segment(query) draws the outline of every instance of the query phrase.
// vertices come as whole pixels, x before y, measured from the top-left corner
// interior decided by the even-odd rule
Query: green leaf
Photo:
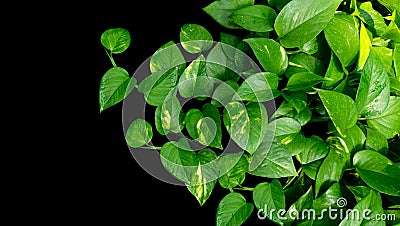
[[[227,189],[236,187],[236,186],[240,185],[244,182],[248,168],[248,162],[247,158],[244,154],[244,151],[239,153],[231,153],[221,156],[218,161],[218,168],[220,173],[219,182],[222,187]]]
[[[216,162],[217,156],[213,150],[205,148],[207,149],[200,150],[197,154],[198,167],[196,171],[193,175],[191,179],[191,183],[187,185],[188,190],[193,194],[198,201],[201,207],[205,203],[210,196],[216,183],[216,179],[218,175],[218,171],[217,169]]]
[[[355,101],[358,109],[358,113],[362,115],[369,116],[373,116],[380,115],[386,108],[388,104],[390,96],[390,83],[388,75],[384,66],[381,61],[375,53],[372,50],[369,56],[362,71],[359,85]]]
[[[170,41],[161,47],[151,56],[150,61],[150,69],[151,73],[156,73],[156,72],[160,75],[164,74],[167,71],[171,69],[176,67],[180,67],[180,72],[186,64],[186,62],[182,54],[182,53],[178,47],[173,41]]]
[[[352,127],[356,124],[358,118],[357,109],[355,104],[352,98],[344,94],[329,90],[319,90],[318,93],[322,101],[327,112],[339,134],[345,137],[345,135],[343,131]]]
[[[185,119],[186,125],[186,129],[191,137],[196,140],[203,145],[213,147],[220,149],[223,148],[221,143],[222,139],[222,134],[221,121],[218,109],[211,104],[207,103],[203,105],[202,111],[196,109],[192,109],[187,112]]]
[[[177,86],[180,94],[183,98],[198,97],[206,97],[210,96],[213,90],[214,85],[212,80],[206,75],[206,65],[205,58],[202,54],[199,57],[192,61],[182,74],[179,79],[178,86]]]
[[[321,88],[326,89],[330,89],[335,87],[343,80],[344,76],[344,72],[342,68],[342,66],[337,56],[332,52],[328,68],[325,74],[325,79],[322,84],[321,87]]]
[[[123,52],[129,47],[131,40],[129,31],[125,29],[121,28],[113,28],[105,31],[101,36],[100,40],[103,46],[114,54],[118,54]]]
[[[302,168],[305,174],[313,180],[316,180],[317,173],[320,167],[321,166],[324,159],[321,159],[314,161],[310,163],[302,165]]]
[[[289,61],[287,69],[285,72],[285,77],[289,78],[294,74],[302,72],[309,72],[314,74],[321,75],[325,74],[326,70],[327,70],[327,66],[325,62],[315,57],[315,56],[300,52],[300,53],[291,54],[289,57]]]
[[[202,113],[204,117],[207,117],[212,120],[214,125],[215,125],[215,135],[208,145],[208,146],[217,148],[222,150],[223,148],[221,143],[222,141],[222,126],[221,121],[220,114],[218,110],[214,105],[207,103],[203,105],[202,109]],[[198,135],[201,136],[201,133]]]
[[[367,32],[367,31],[363,23],[361,23],[360,30],[360,43],[359,48],[360,46],[359,52],[359,54],[357,66],[361,71],[363,69],[366,62],[370,53],[372,46],[372,44]]]
[[[99,94],[99,98],[100,112],[101,112],[110,107],[122,101],[125,97],[126,92],[128,85],[130,82],[130,78],[128,73],[125,69],[118,67],[113,67],[106,72],[102,78],[100,83]]]
[[[367,128],[367,132],[365,148],[367,150],[373,150],[385,155],[386,154],[388,153],[389,145],[388,146],[388,141],[384,135],[377,130],[372,128]]]
[[[127,130],[125,137],[127,143],[130,147],[137,148],[149,143],[151,141],[153,134],[151,125],[148,122],[143,119],[138,118],[133,121],[132,121]]]
[[[196,24],[186,24],[181,27],[180,34],[180,41],[183,48],[188,52],[194,54],[202,52],[207,50],[211,48],[213,43],[213,38],[209,31],[207,29],[200,25]]]
[[[400,173],[400,167],[394,164],[391,160],[379,153],[374,151],[368,150],[363,150],[356,153],[353,158],[353,163],[356,168],[359,175],[364,182],[369,186],[373,188],[382,193],[394,196],[400,196],[400,180],[398,176]]]
[[[299,73],[293,74],[289,79],[285,88],[285,90],[295,91],[302,90],[307,90],[324,81],[324,78],[321,76],[313,73],[307,72],[301,72]]]
[[[393,55],[394,66],[396,74],[397,79],[400,81],[400,44],[396,44]]]
[[[283,138],[289,135],[298,133],[301,129],[301,124],[296,120],[292,118],[288,117],[284,117],[273,120],[269,123],[267,129],[268,133],[272,134],[278,138]]]
[[[282,95],[286,101],[292,105],[296,110],[297,112],[301,112],[307,105],[307,97],[304,91],[294,91],[292,92],[282,92]]]
[[[164,133],[167,134],[171,132],[175,133],[179,133],[183,128],[184,127],[183,122],[183,120],[185,117],[179,100],[175,95],[176,92],[171,92],[165,99],[161,106],[161,113],[160,117],[161,119],[161,123]]]
[[[199,121],[203,116],[202,112],[200,110],[196,109],[191,109],[186,113],[185,120],[185,126],[188,133],[193,139],[198,139],[199,136],[197,128],[197,125]]]
[[[251,38],[243,40],[249,44],[259,62],[266,72],[270,72],[279,75],[283,74],[287,68],[288,64],[288,58],[287,54],[285,50],[279,43],[272,39],[266,38]]]
[[[393,49],[387,47],[383,47],[373,46],[372,48],[374,52],[379,58],[385,67],[386,71],[390,76],[394,76],[395,74],[395,72],[393,66]]]
[[[223,81],[233,80],[237,82],[240,77],[236,72],[231,69],[237,69],[238,67],[232,58],[232,55],[229,55],[225,52],[239,52],[237,49],[229,45],[219,42],[210,50],[207,56],[206,63],[206,73],[210,78],[214,78],[216,83]],[[241,52],[242,53],[237,55],[242,55],[245,53]],[[247,60],[244,64],[248,63]]]
[[[337,203],[340,198],[342,198],[342,192],[341,188],[340,183],[333,183],[327,190],[327,191],[317,197],[313,202],[313,207],[312,209],[316,212],[315,216],[314,221],[312,225],[338,225],[340,221],[340,218],[338,217],[334,219],[329,218],[329,215],[325,212],[329,209],[336,209],[338,214],[340,211],[344,211],[344,209],[338,207]],[[305,217],[309,216],[307,212],[306,213]],[[310,214],[312,217],[312,212],[311,210]]]
[[[385,7],[391,11],[398,10],[400,9],[400,2],[399,2],[396,0],[378,0],[378,2],[385,6]]]
[[[312,111],[310,107],[305,107],[304,109],[294,115],[294,119],[295,119],[299,122],[301,126],[303,126],[309,122],[311,122],[310,121],[312,117]]]
[[[313,205],[313,198],[312,187],[310,187],[305,194],[304,194],[290,206],[286,212],[285,218],[286,216],[288,220],[284,222],[287,223],[291,223],[296,220],[297,222],[302,221],[307,219],[302,219],[302,215],[305,218],[306,218],[302,211],[308,209],[306,210],[312,209]],[[295,215],[297,213],[300,215]],[[295,219],[292,218],[295,217]]]
[[[281,45],[287,48],[293,48],[302,46],[309,41],[316,37],[329,23],[342,0],[312,0],[308,1],[298,0],[293,0],[286,4],[276,18],[274,26],[277,34],[278,34]]]
[[[381,36],[387,28],[387,26],[383,17],[382,14],[375,10],[371,2],[367,1],[360,4],[359,9],[360,15],[361,17],[365,22],[367,26],[368,30],[369,30],[373,33],[375,37],[377,36]]]
[[[357,58],[359,50],[360,43],[359,37],[358,22],[355,17],[346,13],[342,12],[336,14],[329,23],[324,30],[324,33],[327,41],[332,50],[336,55],[344,67],[350,66],[354,63]]]
[[[298,132],[290,135],[285,138],[281,143],[284,144],[291,154],[293,156],[297,155],[298,154],[304,150],[303,148],[298,148],[301,147],[303,145],[306,140],[306,139],[303,133],[302,132]]]
[[[351,186],[347,185],[346,187],[352,192],[357,202],[360,202],[363,198],[367,196],[371,190],[371,188],[366,186]]]
[[[315,183],[315,190],[317,195],[327,190],[330,186],[336,182],[340,182],[344,172],[349,156],[349,154],[344,146],[330,146],[329,152],[327,156],[322,163],[318,171]]]
[[[278,85],[280,78],[275,74],[268,72],[261,72],[252,75],[245,80],[237,90],[237,96],[234,96],[233,100],[239,100],[255,102],[263,102],[271,100],[278,95]]]
[[[237,193],[230,193],[224,197],[219,204],[217,208],[216,223],[217,226],[238,226],[243,224],[250,216],[253,211],[254,207],[252,203],[247,203],[245,198],[241,194]]]
[[[164,168],[175,178],[185,183],[188,189],[195,197],[198,201],[200,205],[203,205],[210,196],[218,178],[218,172],[216,162],[217,155],[211,150],[206,148],[197,153],[189,149],[189,145],[186,140],[181,140],[178,142],[169,142],[163,145],[160,152],[161,162]]]
[[[147,77],[139,84],[138,89],[139,92],[144,94],[144,97],[147,103],[152,106],[158,106],[162,105],[169,93],[176,89],[176,85],[179,77],[181,73],[181,69],[178,67],[173,67],[164,73],[156,72]]]
[[[386,225],[385,221],[379,219],[375,217],[378,215],[382,216],[384,213],[382,206],[382,200],[380,194],[373,190],[370,190],[367,196],[360,200],[352,209],[348,216],[341,221],[339,225],[344,226],[363,225],[371,223],[369,222],[374,222],[373,225],[382,226]],[[363,214],[368,208],[368,215]]]
[[[251,161],[249,167],[249,174],[269,178],[278,178],[294,176],[296,175],[296,171],[291,154],[284,145],[277,141],[271,143],[270,139],[266,138],[254,153]]]
[[[267,112],[264,105],[256,102],[250,102],[245,105],[239,102],[234,101],[229,103],[224,110],[223,115],[223,120],[226,128],[232,139],[237,145],[251,154],[255,151],[262,141],[264,137],[266,132],[265,128],[268,122],[268,117]]]
[[[355,152],[363,149],[364,148],[364,144],[366,140],[366,137],[364,133],[361,128],[357,125],[354,125],[354,126],[348,129],[347,129],[343,132],[345,136],[342,137],[346,144],[350,152],[354,154]]]
[[[255,205],[257,209],[261,210],[262,208],[264,214],[274,222],[279,223],[277,224],[282,224],[282,222],[278,215],[277,210],[284,209],[285,209],[285,195],[281,183],[276,178],[269,183],[267,182],[260,183],[254,188],[253,195],[253,200]],[[271,210],[276,210],[272,212]]]
[[[367,118],[367,122],[370,127],[376,129],[383,134],[386,138],[387,139],[393,138],[396,134],[400,134],[400,97],[397,97],[391,96],[388,105],[384,112],[380,115],[375,116]]]
[[[396,23],[393,21],[391,21],[384,33],[383,33],[381,37],[386,39],[390,39],[396,42],[400,42],[400,30]]]
[[[239,86],[236,81],[228,80],[228,81],[220,83],[214,91],[212,95],[211,105],[212,104],[218,107],[226,106],[229,102],[231,102]]]
[[[230,18],[232,14],[233,13],[237,10],[248,6],[254,5],[254,0],[219,0],[213,2],[207,6],[202,9],[209,15],[217,22],[221,25],[226,28],[233,29],[239,29],[240,27]]]
[[[230,17],[236,24],[245,29],[250,31],[259,32],[266,32],[274,30],[274,22],[277,15],[274,9],[268,6],[264,5],[253,5],[234,11]]]
[[[161,118],[162,106],[157,106],[156,108],[154,122],[155,122],[155,126],[157,131],[160,135],[166,135],[166,134],[163,128],[162,127],[162,120]]]
[[[308,138],[304,138],[303,143],[297,147],[297,148],[301,150],[299,154],[296,155],[297,160],[302,164],[307,164],[312,162],[323,158],[328,154],[329,150],[327,144],[319,137],[315,135],[312,135],[312,136]]]

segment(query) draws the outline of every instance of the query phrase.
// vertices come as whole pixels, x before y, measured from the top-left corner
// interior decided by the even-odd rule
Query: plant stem
[[[113,66],[113,67],[117,67],[117,66],[112,56],[112,53],[109,53],[105,48],[106,53],[110,60]]]
[[[156,150],[161,150],[161,147],[153,146],[147,144],[141,148]]]
[[[241,187],[235,188],[233,189],[240,190],[253,191],[254,189],[255,188],[247,187],[246,187],[239,185]]]
[[[290,184],[294,182],[295,180],[299,175],[302,170],[302,168],[300,168],[296,173],[296,175],[291,178],[291,180],[284,185],[283,190],[287,188]]]

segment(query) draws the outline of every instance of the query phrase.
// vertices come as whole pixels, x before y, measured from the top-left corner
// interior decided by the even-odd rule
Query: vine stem
[[[144,146],[140,148],[142,148],[156,150],[161,150],[161,147],[153,146],[147,144]]]
[[[320,122],[327,121],[331,118],[329,117],[313,117],[311,120],[311,122]]]
[[[240,190],[251,191],[255,190],[253,189],[255,188],[247,187],[239,185],[240,187],[234,189]]]
[[[288,182],[284,185],[283,190],[286,189],[289,185],[293,183],[294,181],[299,175],[302,170],[302,168],[300,168],[296,173],[296,175],[291,178],[289,182]]]
[[[114,68],[115,67],[117,66],[113,58],[111,53],[109,53],[105,48],[106,53],[110,60]]]

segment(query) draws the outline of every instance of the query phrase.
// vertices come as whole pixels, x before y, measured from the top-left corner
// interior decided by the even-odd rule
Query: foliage
[[[400,7],[398,0],[360,1],[352,0],[270,0],[257,3],[253,0],[217,0],[202,9],[219,25],[232,33],[221,32],[216,40],[204,26],[197,24],[183,24],[179,34],[179,46],[172,40],[157,50],[149,61],[150,74],[140,81],[115,63],[113,56],[127,50],[131,41],[129,32],[122,28],[111,28],[102,34],[101,41],[113,66],[105,73],[100,83],[99,96],[100,112],[118,104],[134,91],[142,94],[145,102],[155,110],[155,118],[148,121],[140,117],[132,121],[125,135],[128,146],[132,148],[149,148],[160,154],[161,164],[173,177],[186,184],[189,192],[203,205],[211,195],[216,185],[228,190],[216,209],[216,225],[242,225],[256,210],[262,210],[268,220],[281,225],[362,225],[366,224],[393,225],[400,222],[390,221],[369,221],[365,219],[337,219],[331,222],[327,215],[317,219],[287,218],[289,212],[313,208],[320,215],[325,208],[369,209],[374,213],[393,213],[392,208],[400,208]],[[167,142],[159,147],[152,145],[153,136],[161,137],[171,134],[183,134],[181,139]],[[228,141],[234,142],[240,149],[234,153],[225,153]],[[197,105],[188,109],[181,105],[180,99],[195,101]],[[267,214],[272,209],[286,209],[286,220],[279,216],[279,212]],[[246,178],[256,179],[258,183],[254,188],[246,186]],[[339,198],[346,198],[347,206],[339,205]],[[246,200],[244,193],[252,192],[252,200]],[[194,141],[199,148],[194,150],[191,145]],[[193,60],[187,62],[187,55]]]

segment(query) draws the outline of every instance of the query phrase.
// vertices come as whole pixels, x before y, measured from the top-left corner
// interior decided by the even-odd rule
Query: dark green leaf
[[[274,30],[274,22],[277,15],[274,9],[268,6],[264,5],[253,5],[234,11],[230,17],[236,24],[247,30],[257,32],[266,32]]]
[[[379,194],[375,190],[370,190],[368,194],[356,204],[352,210],[349,214],[347,218],[345,218],[340,222],[340,226],[366,225],[370,225],[370,222],[374,222],[373,225],[380,226],[384,226],[386,225],[385,221],[381,220],[375,216],[380,215],[381,217],[384,213],[382,207],[382,200]],[[367,212],[364,210],[370,210]]]
[[[309,177],[314,180],[316,180],[317,173],[324,159],[320,159],[313,162],[306,164],[302,165],[303,170],[305,174]]]
[[[357,58],[358,53],[359,49],[359,37],[358,22],[355,17],[346,13],[342,12],[343,13],[337,13],[332,19],[324,30],[324,33],[327,41],[332,50],[337,56],[344,67],[350,66],[354,63]]]
[[[121,28],[113,28],[105,31],[101,36],[101,42],[104,47],[109,50],[114,54],[118,54],[123,52],[129,47],[131,40],[129,31],[125,29]]]
[[[293,0],[286,4],[276,18],[274,26],[277,34],[278,34],[281,45],[288,48],[300,47],[317,36],[328,24],[331,19],[333,18],[334,14],[342,0],[312,0],[308,1],[298,0]]]
[[[373,150],[379,152],[384,155],[387,154],[389,148],[388,141],[384,135],[377,130],[372,128],[367,128],[367,133],[366,140],[365,149],[369,150]]]
[[[343,197],[342,196],[342,191],[339,183],[334,183],[329,187],[327,191],[317,197],[313,202],[313,210],[314,210],[316,214],[315,215],[314,221],[312,225],[338,225],[340,221],[340,218],[338,217],[335,219],[330,219],[328,214],[326,212],[329,208],[333,209],[337,209],[338,212],[344,210],[340,208],[339,208],[337,204],[338,200]],[[312,211],[308,212],[306,212],[306,215],[307,219],[313,219],[308,216],[312,216]]]
[[[393,55],[394,65],[395,70],[397,79],[400,81],[400,44],[396,44]]]
[[[267,129],[268,133],[270,133],[279,138],[283,138],[289,135],[298,133],[301,129],[301,124],[296,120],[292,118],[287,117],[283,117],[274,120],[269,123]]]
[[[308,219],[302,219],[303,214],[303,210],[308,209],[306,210],[312,209],[313,205],[313,198],[312,187],[310,187],[305,194],[304,194],[290,206],[286,212],[285,216],[289,219],[284,223],[291,223],[297,219],[297,221],[306,220]],[[300,215],[295,215],[298,213]],[[294,219],[292,218],[295,217]]]
[[[298,122],[299,120],[300,125],[303,126],[308,123],[311,119],[313,114],[311,109],[310,107],[306,107],[301,111],[299,112],[294,115],[294,120],[295,118]]]
[[[239,226],[243,224],[250,216],[253,211],[254,207],[252,203],[247,203],[245,198],[241,194],[237,193],[230,193],[223,198],[219,204],[217,208],[216,223],[217,226]]]
[[[364,148],[364,144],[366,140],[366,137],[364,133],[361,128],[357,125],[354,125],[354,126],[348,129],[347,129],[343,132],[345,136],[342,137],[346,144],[350,152],[354,154],[355,152],[363,149]]]
[[[357,202],[358,202],[368,195],[371,190],[371,188],[366,186],[346,186],[353,194]]]
[[[270,183],[266,182],[258,184],[254,189],[253,193],[253,197],[254,203],[257,209],[262,209],[264,214],[274,222],[279,224],[283,224],[281,220],[278,216],[277,210],[285,209],[285,197],[281,183],[277,179],[273,179]],[[271,210],[276,210],[271,214]]]
[[[298,147],[301,151],[296,156],[297,160],[302,164],[307,164],[325,157],[328,154],[329,150],[327,144],[319,137],[315,135],[313,135],[309,138],[304,138],[303,143],[299,146]]]
[[[400,2],[399,2],[396,0],[378,0],[378,2],[385,6],[385,7],[391,11],[393,11],[397,9],[398,11],[400,8]]]
[[[321,87],[324,89],[328,89],[336,87],[343,79],[344,77],[344,72],[343,70],[340,62],[336,55],[332,52],[328,68],[325,74],[325,82],[324,80]]]
[[[329,152],[327,156],[322,163],[318,171],[315,184],[315,190],[317,195],[327,190],[330,186],[336,182],[340,182],[345,169],[345,167],[349,157],[349,153],[347,151],[345,147],[341,146],[337,147],[338,146],[330,146]]]
[[[232,13],[239,9],[252,5],[254,5],[254,0],[219,0],[213,2],[207,6],[202,9],[209,15],[217,22],[224,27],[231,29],[236,29],[241,28],[230,18],[232,14]]]
[[[307,105],[307,97],[304,91],[295,91],[293,92],[282,92],[282,95],[286,101],[292,105],[296,110],[297,112],[301,112]]]
[[[391,160],[379,153],[374,151],[368,150],[363,150],[356,153],[353,158],[353,163],[356,168],[358,173],[363,181],[369,186],[373,188],[382,193],[394,196],[400,196],[400,180],[398,176],[400,173],[400,167],[394,164]]]
[[[188,133],[193,139],[198,139],[199,136],[197,128],[197,125],[199,121],[203,116],[202,112],[200,110],[196,109],[191,109],[186,113],[185,120],[185,126]]]
[[[113,67],[106,72],[102,78],[100,83],[99,94],[99,98],[100,112],[101,112],[110,107],[122,101],[125,97],[126,92],[128,85],[130,82],[130,78],[128,73],[125,69],[118,67]]]
[[[328,114],[336,128],[339,133],[343,136],[345,136],[343,131],[352,127],[356,124],[358,118],[357,109],[355,104],[352,98],[344,94],[333,91],[327,90],[319,90],[318,93],[321,99]]]
[[[222,141],[222,127],[220,115],[218,109],[214,105],[207,103],[205,104],[204,104],[202,109],[202,113],[204,117],[207,117],[213,121],[213,124],[215,124],[215,136],[211,140],[208,146],[217,148],[222,150],[223,148],[221,143]],[[198,135],[201,136],[201,134]]]
[[[130,147],[137,148],[149,143],[151,141],[153,134],[151,125],[146,121],[142,119],[138,118],[133,121],[128,128],[125,137],[127,143]]]
[[[211,48],[213,43],[213,38],[212,36],[207,29],[200,25],[196,24],[186,24],[182,26],[180,33],[180,41],[183,48],[188,52],[193,54],[202,52],[207,50]]]
[[[266,38],[252,38],[243,40],[248,43],[252,49],[259,62],[266,72],[270,72],[279,75],[283,74],[287,68],[288,64],[288,57],[285,48],[281,47],[279,43],[272,39]]]

